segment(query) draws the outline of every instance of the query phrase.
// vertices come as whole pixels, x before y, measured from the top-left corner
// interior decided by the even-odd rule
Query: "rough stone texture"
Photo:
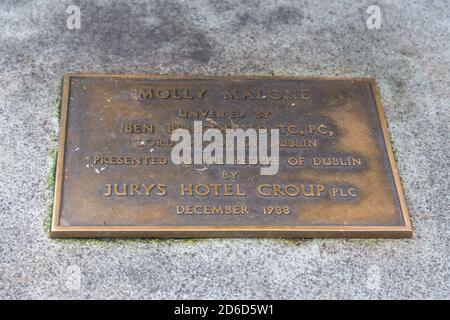
[[[125,1],[6,1],[0,3],[0,288],[0,298],[254,298],[450,298],[450,258],[449,165],[450,5],[448,1],[375,1],[382,9],[382,26],[380,30],[368,30],[366,26],[366,8],[374,1],[251,1],[247,0]],[[73,71],[148,73],[189,73],[218,75],[255,74],[334,76],[375,76],[378,80],[414,228],[413,240],[282,240],[278,239],[160,240],[50,240],[44,226],[51,197],[46,181],[51,171],[52,132],[59,130],[53,113],[60,95],[62,73]],[[73,3],[81,7],[81,30],[66,29],[66,6]]]

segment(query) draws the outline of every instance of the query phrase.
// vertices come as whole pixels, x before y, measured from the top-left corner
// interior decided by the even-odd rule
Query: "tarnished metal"
[[[399,178],[389,140],[383,112],[374,80],[357,78],[318,78],[231,77],[71,74],[65,76],[61,120],[60,147],[58,157],[54,209],[51,236],[56,237],[393,237],[410,237],[412,231]],[[170,158],[173,143],[170,138],[172,130],[182,126],[191,130],[194,119],[212,128],[260,128],[280,130],[280,170],[275,176],[260,176],[260,166],[247,164],[231,165],[175,165]]]

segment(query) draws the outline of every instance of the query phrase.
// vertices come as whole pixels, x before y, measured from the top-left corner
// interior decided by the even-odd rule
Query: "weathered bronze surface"
[[[403,194],[388,136],[385,120],[374,79],[239,77],[175,77],[140,75],[69,74],[65,76],[61,120],[60,145],[57,167],[54,209],[51,236],[56,237],[383,237],[387,238],[410,237],[412,232]],[[179,126],[190,128],[195,120],[201,120],[203,124],[222,129],[227,127],[280,129],[280,168],[277,175],[261,176],[258,165],[174,165],[170,157],[171,150],[170,131]]]

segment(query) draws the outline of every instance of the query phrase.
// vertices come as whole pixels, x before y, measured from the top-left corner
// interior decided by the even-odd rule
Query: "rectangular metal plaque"
[[[65,75],[62,104],[60,139],[56,177],[54,208],[51,237],[380,237],[389,238],[410,237],[412,232],[407,210],[388,135],[383,112],[374,80],[361,78],[318,78],[232,77],[71,74]],[[171,155],[178,142],[171,134],[180,127],[193,136],[188,145],[197,145],[206,148],[209,144],[203,135],[209,128],[225,134],[229,128],[261,132],[277,129],[279,133],[279,160],[277,174],[261,175],[263,163],[207,164],[193,160],[192,164],[175,164]],[[199,135],[195,136],[194,123],[202,124]]]

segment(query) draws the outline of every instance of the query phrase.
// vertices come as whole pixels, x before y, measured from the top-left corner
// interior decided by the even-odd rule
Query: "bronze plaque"
[[[60,139],[57,168],[54,208],[51,237],[381,237],[388,238],[411,237],[412,231],[375,81],[363,78],[324,78],[232,77],[77,74],[65,75],[62,104]],[[186,145],[196,145],[194,123],[201,123],[200,136],[210,128],[224,134],[229,129],[277,130],[279,134],[279,162],[276,174],[261,175],[262,163],[242,162],[235,164],[174,163],[171,156],[176,144],[171,133],[181,128],[195,137]],[[209,142],[201,140],[197,146],[207,147]],[[245,151],[249,150],[250,144],[245,140]]]

